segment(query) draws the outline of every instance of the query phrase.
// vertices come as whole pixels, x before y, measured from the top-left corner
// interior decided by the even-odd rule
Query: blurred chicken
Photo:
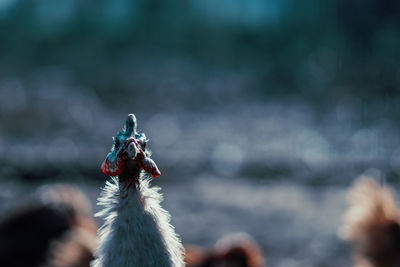
[[[372,179],[367,177],[361,177],[355,184],[348,194],[348,208],[343,217],[343,223],[339,231],[339,236],[343,239],[351,243],[354,266],[359,267],[391,267],[400,266],[400,216],[394,194],[390,188],[386,186],[382,186]]]
[[[21,207],[17,209],[4,220],[0,222],[0,265],[9,267],[26,266],[69,267],[87,267],[93,258],[93,252],[97,244],[97,226],[91,215],[91,207],[86,196],[75,187],[70,185],[59,185],[50,185],[44,186],[38,189],[34,196]]]
[[[207,251],[195,246],[185,246],[186,253],[185,258],[186,266],[189,267],[260,267],[264,266],[264,260],[260,248],[252,238],[246,234],[242,233],[238,233],[234,234],[228,235],[218,241],[212,249]]]

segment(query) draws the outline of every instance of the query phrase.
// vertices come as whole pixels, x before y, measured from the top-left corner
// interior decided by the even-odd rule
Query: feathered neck
[[[103,217],[105,221],[103,226],[99,229],[100,245],[95,255],[95,259],[90,266],[95,267],[111,267],[115,266],[122,267],[134,266],[153,267],[179,267],[184,266],[183,259],[183,247],[181,242],[170,223],[170,214],[159,205],[163,198],[159,187],[151,187],[149,178],[145,178],[145,172],[140,171],[134,171],[129,175],[135,175],[130,178],[125,174],[121,174],[120,177],[112,177],[106,184],[98,201],[98,205],[103,206],[103,210],[95,215]]]

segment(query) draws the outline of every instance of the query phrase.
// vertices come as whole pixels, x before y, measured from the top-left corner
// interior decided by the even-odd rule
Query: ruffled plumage
[[[95,259],[90,266],[94,267],[111,267],[115,266],[122,267],[128,266],[155,267],[179,267],[184,266],[183,259],[184,250],[180,240],[173,227],[170,223],[170,215],[160,204],[163,198],[160,192],[161,187],[151,187],[149,179],[146,177],[143,171],[134,186],[122,186],[117,177],[112,177],[110,181],[107,181],[101,195],[98,200],[98,205],[102,206],[103,210],[97,213],[96,216],[103,217],[105,221],[104,225],[99,229],[100,245],[95,255]]]

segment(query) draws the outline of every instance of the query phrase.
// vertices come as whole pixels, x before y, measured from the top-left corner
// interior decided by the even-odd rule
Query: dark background
[[[363,173],[396,186],[400,180],[399,100],[400,96],[400,2],[395,0],[307,0],[303,1],[285,0],[192,0],[188,1],[168,0],[0,0],[0,209],[5,210],[44,183],[69,182],[77,184],[92,198],[93,204],[106,177],[98,169],[111,145],[111,137],[121,128],[127,113],[135,113],[141,130],[150,138],[150,147],[163,174],[155,183],[161,185],[166,198],[164,205],[173,215],[172,221],[184,242],[208,246],[228,232],[246,231],[259,242],[271,266],[345,266],[350,262],[348,247],[335,236],[345,204],[345,193],[355,178]]]

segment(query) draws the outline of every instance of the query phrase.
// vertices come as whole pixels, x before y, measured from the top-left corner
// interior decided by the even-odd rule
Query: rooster
[[[34,195],[23,206],[18,208],[8,216],[0,222],[0,265],[10,267],[28,266],[33,267],[37,266],[60,267],[89,267],[90,262],[93,258],[94,249],[97,245],[97,226],[91,215],[91,209],[89,201],[85,195],[79,190],[75,186],[63,184],[49,185],[40,187]]]
[[[225,236],[216,243],[214,247],[206,251],[199,247],[195,246],[185,246],[186,248],[185,262],[187,267],[264,267],[264,261],[261,250],[256,242],[248,235],[244,233],[235,233]]]
[[[400,266],[400,213],[395,199],[395,195],[391,188],[387,186],[382,186],[372,179],[367,177],[360,177],[348,193],[348,207],[343,216],[343,223],[339,231],[339,236],[350,243],[352,247],[353,261],[355,267],[396,267]]]
[[[183,247],[174,229],[170,224],[170,214],[159,205],[162,200],[160,188],[150,186],[149,173],[154,179],[161,174],[155,163],[150,157],[150,153],[146,146],[148,141],[144,133],[138,133],[136,117],[131,113],[127,118],[123,131],[117,133],[111,150],[104,161],[101,168],[103,172],[111,177],[104,188],[98,204],[105,208],[97,215],[104,218],[105,222],[99,231],[100,239],[100,244],[95,254],[95,259],[92,263],[91,267],[127,267],[131,266],[150,267],[183,267]]]

